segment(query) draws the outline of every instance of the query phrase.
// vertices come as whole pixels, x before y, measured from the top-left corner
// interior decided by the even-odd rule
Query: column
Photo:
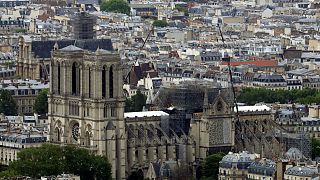
[[[93,97],[96,98],[101,98],[101,78],[102,80],[101,76],[102,72],[101,74],[101,68],[95,67],[95,69],[93,71],[93,78],[94,86],[93,84],[94,90]]]
[[[122,67],[121,66],[117,67],[116,75],[117,79],[116,81],[117,83],[116,87],[113,87],[117,89],[115,89],[116,95],[114,96],[118,97],[122,97],[123,95],[123,80],[122,71]]]

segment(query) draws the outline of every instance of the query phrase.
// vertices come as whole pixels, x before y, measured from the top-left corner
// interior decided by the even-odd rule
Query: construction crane
[[[152,32],[154,32],[154,27],[152,26],[148,33],[148,34],[145,40],[143,40],[143,43],[142,45],[138,50],[139,53],[142,49],[143,50],[144,47]],[[130,73],[132,70],[134,66],[135,65],[131,66],[130,70],[129,71],[125,77],[124,81],[125,79],[125,81],[129,82],[129,79]],[[138,58],[137,56],[135,60],[139,59]]]
[[[231,90],[232,90],[234,102],[236,109],[236,120],[239,121],[239,116],[238,107],[235,91],[233,83],[232,75],[231,64],[231,60],[229,56],[228,55],[224,57],[223,56],[222,61],[224,61],[228,63],[228,71],[230,79]],[[222,42],[224,47],[226,46],[222,31],[220,26],[218,23],[217,27],[218,27]]]

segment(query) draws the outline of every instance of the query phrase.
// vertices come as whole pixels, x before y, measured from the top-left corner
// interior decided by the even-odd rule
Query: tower
[[[107,156],[112,166],[112,175],[114,179],[125,179],[126,158],[126,137],[124,121],[124,101],[122,89],[123,85],[122,67],[119,54],[115,54],[108,51],[99,49],[95,52],[90,52],[71,45],[61,49],[53,51],[51,63],[50,80],[50,92],[48,96],[49,110],[48,114],[49,118],[49,134],[48,138],[51,143],[64,144],[74,144],[80,147],[88,149],[97,154]]]
[[[233,112],[233,107],[230,101],[227,90],[218,88],[209,89],[208,90],[206,86],[204,90],[203,107],[203,112],[198,115],[195,114],[192,123],[191,133],[194,138],[196,142],[196,150],[195,154],[196,158],[202,159],[206,158],[208,154],[219,152],[229,152],[234,145]]]
[[[79,12],[81,13],[77,13],[77,14],[72,22],[73,26],[74,38],[77,39],[94,39],[96,34],[95,33],[94,27],[96,23],[97,20],[96,17],[85,12]]]

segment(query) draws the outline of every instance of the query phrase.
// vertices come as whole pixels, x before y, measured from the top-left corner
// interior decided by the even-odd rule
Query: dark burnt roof
[[[34,57],[37,58],[50,58],[51,56],[51,51],[53,50],[55,43],[57,43],[59,48],[60,49],[66,47],[70,45],[74,45],[82,49],[92,51],[92,52],[96,51],[98,47],[105,50],[111,51],[113,50],[112,43],[110,39],[86,39],[84,40],[62,40],[54,41],[56,40],[42,41],[32,41],[32,52],[34,53]]]

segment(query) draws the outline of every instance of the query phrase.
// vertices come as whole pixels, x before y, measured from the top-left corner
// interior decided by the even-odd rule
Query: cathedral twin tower
[[[113,178],[122,179],[126,177],[125,173],[126,169],[126,137],[124,117],[124,110],[123,83],[122,68],[119,55],[98,48],[96,52],[90,52],[71,45],[59,50],[54,50],[51,63],[50,80],[50,92],[48,96],[49,106],[49,138],[50,142],[60,144],[75,144],[101,155],[106,155],[109,161],[112,165],[112,172]]]

